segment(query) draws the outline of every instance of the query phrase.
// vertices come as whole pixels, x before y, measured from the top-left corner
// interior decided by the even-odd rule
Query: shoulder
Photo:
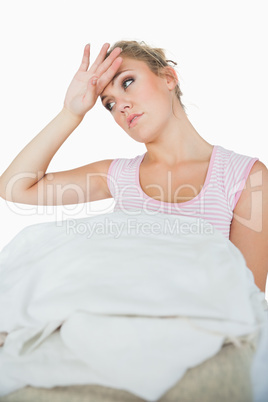
[[[219,179],[223,184],[224,190],[229,207],[230,211],[234,211],[237,205],[238,201],[241,197],[243,190],[248,179],[251,171],[254,165],[258,162],[258,158],[246,155],[224,148],[220,146],[217,146],[216,162],[216,166],[217,172]]]
[[[118,183],[126,182],[124,181],[129,180],[135,180],[138,168],[144,156],[145,155],[139,155],[133,158],[118,158],[111,160],[107,161],[107,167],[106,165],[107,173],[107,184],[109,188],[111,194],[115,194],[117,187],[118,189]]]
[[[268,170],[265,164],[257,159],[253,165],[250,170],[243,190],[239,202],[237,203],[236,210],[241,209],[245,203],[250,201],[249,198],[251,199],[253,193],[260,192],[261,190],[261,197],[263,201],[268,197]]]
[[[230,240],[240,249],[246,260],[247,265],[252,271],[254,275],[256,284],[264,291],[265,287],[266,278],[268,270],[268,185],[268,170],[264,163],[260,161],[256,161],[250,171],[240,197],[235,208],[230,230]]]
[[[110,173],[114,172],[114,174],[116,170],[117,174],[119,171],[126,170],[135,170],[139,164],[140,164],[144,157],[144,154],[140,155],[138,155],[132,158],[119,158],[113,159],[111,163],[109,165],[109,169]]]
[[[253,165],[250,170],[240,197],[238,201],[234,210],[235,217],[241,216],[245,218],[253,215],[252,214],[257,212],[268,213],[267,207],[268,199],[268,170],[264,163],[257,160]]]
[[[130,166],[134,164],[139,159],[140,155],[133,158],[118,158],[101,160],[93,163],[87,166],[95,167],[94,168],[96,171],[104,173],[108,173],[110,169],[118,165],[123,166]]]
[[[234,183],[234,179],[237,183],[237,181],[245,179],[248,175],[253,165],[259,159],[256,157],[252,157],[244,154],[238,153],[232,150],[227,149],[221,146],[216,146],[216,157],[217,165],[223,169],[223,173],[225,177],[225,179],[228,183],[230,185]]]
[[[253,164],[253,165],[250,171],[249,180],[251,177],[251,181],[253,176],[253,175],[258,174],[259,178],[260,177],[262,184],[267,184],[268,178],[268,170],[265,164],[262,162],[258,160]],[[254,177],[256,177],[255,175]]]
[[[268,170],[266,166],[263,162],[259,161],[256,161],[250,171],[250,172],[246,185],[247,193],[250,193],[252,199],[252,194],[255,193],[257,194],[259,191],[259,196],[262,201],[262,205],[261,205],[263,213],[267,213],[267,220],[268,218]]]

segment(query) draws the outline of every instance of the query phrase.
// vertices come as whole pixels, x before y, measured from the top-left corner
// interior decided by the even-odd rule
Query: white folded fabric
[[[33,225],[24,229],[5,247],[0,255],[0,332],[8,332],[4,345],[0,350],[0,396],[27,385],[46,387],[93,383],[127,390],[141,397],[152,401],[159,398],[182,377],[187,369],[199,364],[217,353],[226,339],[232,339],[256,332],[262,323],[263,317],[262,303],[264,296],[254,284],[253,278],[239,250],[207,222],[199,219],[159,213],[152,216],[138,210],[136,215],[129,216],[121,212],[99,215],[95,217]]]

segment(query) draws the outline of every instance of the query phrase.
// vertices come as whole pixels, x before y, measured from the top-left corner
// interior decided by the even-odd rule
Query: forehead
[[[123,70],[130,69],[134,70],[135,69],[148,69],[148,67],[146,63],[144,61],[130,58],[128,57],[120,56],[123,60],[117,72],[117,73]]]

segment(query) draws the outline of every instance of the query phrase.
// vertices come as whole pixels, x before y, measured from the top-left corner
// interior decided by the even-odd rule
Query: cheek
[[[138,95],[139,99],[146,103],[147,106],[152,105],[152,107],[156,107],[159,106],[164,107],[164,105],[168,105],[170,101],[169,100],[169,94],[167,90],[166,85],[165,87],[161,81],[154,82],[156,81],[153,80],[151,81],[147,81],[146,85],[143,85],[142,89],[140,90]]]
[[[126,129],[126,117],[121,113],[116,113],[114,117],[115,123],[118,125],[124,130]]]
[[[151,101],[155,99],[156,95],[159,95],[157,89],[152,84],[151,86],[149,82],[147,85],[143,85],[140,89],[137,94],[138,98],[139,99],[146,102],[149,101]]]

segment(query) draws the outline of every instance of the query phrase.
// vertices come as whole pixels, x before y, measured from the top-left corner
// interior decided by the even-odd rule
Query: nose
[[[119,109],[120,113],[124,113],[129,111],[130,110],[132,106],[130,101],[125,99],[121,99],[118,103],[118,111]]]

